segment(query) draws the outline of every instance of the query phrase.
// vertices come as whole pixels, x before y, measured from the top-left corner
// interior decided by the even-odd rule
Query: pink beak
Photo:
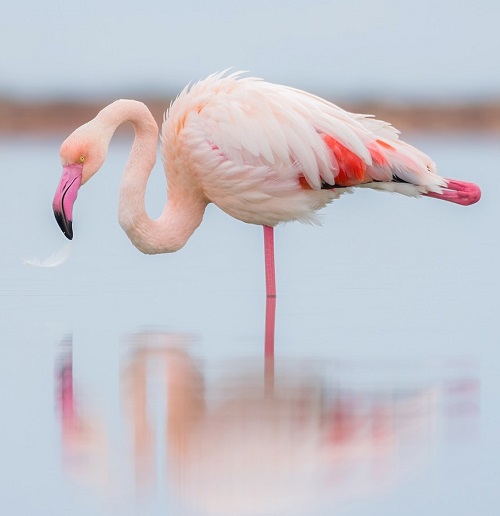
[[[72,212],[74,203],[77,197],[79,187],[81,187],[83,164],[72,164],[63,166],[63,173],[55,194],[53,202],[53,209],[56,221],[66,237],[71,240],[73,238],[72,223]]]

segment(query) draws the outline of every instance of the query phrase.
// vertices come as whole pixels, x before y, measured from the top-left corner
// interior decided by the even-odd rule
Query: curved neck
[[[203,201],[190,193],[169,188],[168,200],[160,217],[154,220],[149,217],[145,208],[145,195],[147,182],[156,161],[158,134],[158,127],[148,108],[143,103],[132,100],[118,100],[102,110],[95,119],[107,130],[110,139],[118,126],[127,121],[132,122],[135,132],[135,138],[121,182],[119,202],[119,223],[134,245],[141,251],[148,254],[174,252],[181,248],[201,222],[206,205]]]

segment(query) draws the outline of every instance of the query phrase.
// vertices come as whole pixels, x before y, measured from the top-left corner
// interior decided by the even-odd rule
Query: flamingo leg
[[[274,261],[274,241],[273,228],[268,226],[264,226],[265,269],[266,283],[266,307],[265,330],[265,356],[268,367],[266,367],[266,372],[274,371],[274,344],[275,322],[276,300],[275,262]]]
[[[265,262],[266,290],[266,294],[267,298],[276,297],[275,265],[274,256],[274,227],[263,226],[264,232],[264,240]]]
[[[264,367],[264,392],[266,396],[273,397],[275,390],[275,363],[274,356],[265,356]]]

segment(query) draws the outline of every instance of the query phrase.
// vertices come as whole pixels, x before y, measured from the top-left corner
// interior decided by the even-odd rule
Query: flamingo
[[[67,239],[73,239],[72,214],[78,191],[103,165],[111,138],[118,126],[127,121],[134,125],[135,137],[120,187],[119,206],[119,223],[135,247],[147,254],[174,252],[182,248],[201,222],[207,205],[212,202],[229,215],[244,222],[264,226],[266,298],[276,298],[273,227],[288,220],[317,224],[316,211],[355,187],[394,192],[414,197],[427,196],[463,205],[473,204],[480,199],[481,193],[478,185],[439,176],[434,163],[426,154],[399,139],[399,132],[390,124],[365,115],[350,113],[327,101],[304,91],[244,76],[239,72],[228,74],[223,72],[212,75],[184,89],[166,112],[161,130],[161,150],[167,182],[168,200],[160,217],[154,221],[146,214],[144,199],[147,181],[156,161],[158,126],[144,103],[132,100],[117,100],[100,111],[94,119],[75,130],[63,143],[60,150],[63,173],[53,201],[54,216]]]

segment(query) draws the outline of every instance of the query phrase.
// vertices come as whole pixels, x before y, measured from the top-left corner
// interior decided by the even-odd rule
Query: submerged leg
[[[276,297],[266,297],[265,339],[264,360],[265,366],[264,376],[265,382],[265,391],[266,395],[272,395],[274,391],[275,365],[274,367],[274,344],[275,322]]]
[[[276,297],[266,297],[266,306],[265,329],[265,355],[266,359],[274,359],[274,345],[275,323],[276,301]]]

